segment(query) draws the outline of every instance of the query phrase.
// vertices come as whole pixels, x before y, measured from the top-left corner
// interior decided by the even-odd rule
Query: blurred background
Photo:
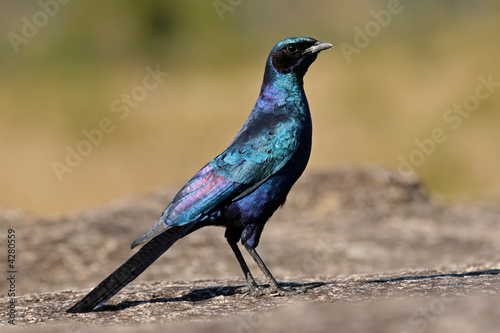
[[[181,185],[228,145],[247,117],[258,95],[266,57],[275,43],[285,37],[305,35],[335,44],[335,49],[321,54],[305,78],[305,87],[313,116],[314,133],[313,150],[308,171],[355,167],[379,166],[418,173],[433,194],[446,201],[496,205],[500,202],[500,113],[500,73],[500,3],[492,0],[392,1],[213,1],[84,1],[52,0],[28,1],[2,0],[0,4],[1,53],[0,72],[0,207],[22,209],[34,213],[66,213],[100,205],[115,199],[143,193],[165,184]],[[442,130],[437,143],[432,135],[435,129]]]

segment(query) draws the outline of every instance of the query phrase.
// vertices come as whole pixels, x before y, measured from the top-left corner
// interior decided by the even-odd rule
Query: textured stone
[[[204,228],[181,240],[135,281],[110,300],[104,311],[85,314],[65,314],[65,310],[90,290],[75,291],[93,287],[131,255],[130,243],[152,225],[175,193],[176,187],[162,188],[145,196],[117,201],[105,206],[66,216],[32,216],[20,211],[0,211],[1,224],[16,230],[16,295],[16,325],[27,331],[36,324],[37,331],[76,331],[102,325],[122,331],[141,325],[141,330],[204,332],[209,331],[245,332],[263,331],[270,332],[324,332],[328,331],[391,332],[495,331],[500,325],[499,271],[500,267],[500,214],[498,210],[458,205],[445,205],[429,197],[418,179],[405,179],[382,168],[305,174],[292,191],[285,206],[267,224],[258,250],[275,277],[286,285],[308,288],[307,292],[296,296],[255,298],[243,295],[241,288],[244,284],[238,264],[224,238],[222,228]],[[9,301],[7,279],[0,281],[0,309],[1,325],[9,326],[6,321]],[[266,283],[248,255],[247,260],[259,283]]]

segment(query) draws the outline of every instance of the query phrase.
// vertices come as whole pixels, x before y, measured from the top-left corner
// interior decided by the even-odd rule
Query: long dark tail
[[[141,249],[110,275],[81,300],[66,311],[70,313],[91,312],[98,306],[103,304],[138,276],[177,241],[180,238],[187,234],[192,227],[189,223],[188,225],[172,227],[161,234],[152,239],[146,244]]]

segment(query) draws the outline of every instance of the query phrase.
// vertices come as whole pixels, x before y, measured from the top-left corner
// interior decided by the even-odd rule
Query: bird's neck
[[[261,89],[259,97],[259,100],[268,104],[270,103],[279,105],[283,105],[290,101],[294,101],[296,102],[305,99],[305,94],[303,88],[303,80],[295,75],[274,75],[271,77],[265,76]]]

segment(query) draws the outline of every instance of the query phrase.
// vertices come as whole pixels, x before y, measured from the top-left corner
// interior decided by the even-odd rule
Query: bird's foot
[[[259,289],[249,290],[244,293],[243,297],[251,296],[252,297],[260,297],[266,295],[265,290],[258,288]]]
[[[286,288],[276,285],[277,286],[272,286],[265,288],[258,286],[246,286],[241,289],[241,293],[243,293],[243,297],[249,296],[253,297],[272,296],[289,296],[298,295],[302,294],[306,292],[306,288],[294,288],[290,287]]]
[[[281,287],[278,285],[274,286],[271,286],[267,291],[266,289],[266,294],[270,295],[271,296],[291,296],[305,293],[307,289],[303,288],[303,289],[285,288]]]
[[[265,295],[265,290],[257,285],[251,285],[243,287],[240,290],[241,293],[243,293],[243,297],[250,296],[255,297],[259,297]]]

